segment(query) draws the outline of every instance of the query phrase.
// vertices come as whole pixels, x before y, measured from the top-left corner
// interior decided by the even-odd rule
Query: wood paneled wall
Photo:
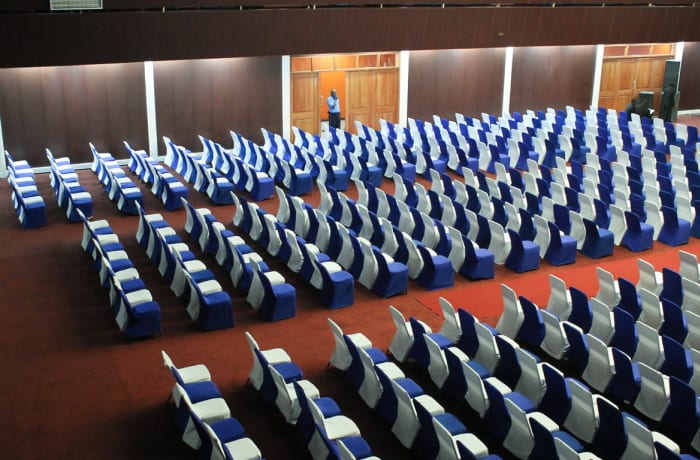
[[[700,109],[700,42],[692,42],[690,43],[685,43],[680,73],[680,80],[678,90],[681,92],[679,100],[679,110],[683,110]]]
[[[281,59],[277,57],[256,57],[186,61],[167,61],[155,63],[156,114],[160,154],[166,153],[161,139],[163,135],[171,137],[175,143],[201,151],[201,145],[196,136],[201,135],[227,146],[233,144],[228,131],[233,130],[257,142],[262,142],[261,127],[278,133],[282,133],[281,106]]]
[[[100,151],[111,151],[116,158],[127,157],[122,141],[127,140],[134,145],[147,147],[146,112],[143,67],[141,63],[78,66],[0,69],[0,111],[5,147],[17,159],[25,159],[34,167],[49,165],[44,152],[47,147],[57,156],[69,156],[73,163],[93,161],[87,142],[93,142]]]
[[[370,52],[404,50],[461,49],[514,46],[533,46],[700,41],[700,6],[662,6],[642,7],[634,6],[576,7],[558,6],[554,7],[526,6],[425,8],[417,7],[395,8],[359,8],[283,9],[268,11],[256,8],[237,10],[228,9],[104,12],[77,14],[0,14],[0,67],[17,67],[153,60],[166,60],[316,53]],[[32,37],[20,41],[16,37]]]
[[[453,120],[456,113],[479,117],[481,112],[496,113],[501,112],[505,48],[485,48],[483,49],[417,51],[410,52],[409,64],[408,117],[430,121],[433,114]]]
[[[595,64],[595,45],[585,46],[525,47],[514,49],[510,107],[510,111],[543,110],[548,107],[559,108],[569,105],[579,108],[586,108],[590,106]]]

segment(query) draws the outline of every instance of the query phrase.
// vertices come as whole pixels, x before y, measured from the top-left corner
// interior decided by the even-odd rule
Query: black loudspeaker
[[[675,83],[677,90],[679,90],[678,86],[680,73],[680,61],[671,60],[667,60],[665,64],[663,87],[661,88],[665,88],[671,83]]]
[[[647,105],[647,107],[651,109],[654,108],[654,92],[650,91],[642,91],[638,94],[637,99],[637,103],[638,105],[642,103],[644,101],[646,101]]]
[[[674,83],[676,87],[676,91],[674,103],[669,119],[671,121],[675,121],[677,117],[678,103],[680,92],[679,84],[680,72],[680,61],[671,60],[667,60],[665,64],[664,77],[664,81],[662,89],[662,95],[664,90],[670,83]],[[659,106],[659,112],[662,110]],[[661,96],[659,100],[661,104]]]

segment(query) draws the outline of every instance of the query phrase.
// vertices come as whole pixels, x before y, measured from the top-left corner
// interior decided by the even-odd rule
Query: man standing
[[[675,83],[671,82],[663,91],[662,94],[660,110],[659,116],[666,122],[670,122],[671,120],[674,104],[675,106],[675,100],[676,88]]]
[[[340,130],[340,103],[337,94],[336,89],[332,89],[330,95],[327,100],[329,119],[329,126]]]

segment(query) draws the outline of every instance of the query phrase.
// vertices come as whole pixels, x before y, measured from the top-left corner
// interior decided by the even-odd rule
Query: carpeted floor
[[[173,379],[163,367],[160,351],[166,349],[177,365],[206,364],[232,410],[269,460],[303,458],[307,455],[296,446],[293,429],[245,383],[252,361],[243,333],[250,330],[262,348],[283,347],[324,395],[335,398],[345,414],[355,421],[379,458],[402,459],[409,455],[380,420],[370,411],[338,372],[326,367],[334,343],[325,318],[331,317],[347,332],[363,331],[379,348],[386,349],[395,330],[386,307],[393,304],[407,316],[414,316],[439,329],[441,322],[437,300],[440,295],[495,326],[502,309],[500,282],[542,305],[549,296],[548,274],[553,273],[592,296],[597,290],[595,267],[600,265],[616,275],[637,281],[636,259],[640,257],[660,267],[678,268],[678,250],[656,242],[653,250],[637,254],[617,247],[614,256],[595,261],[579,255],[575,265],[556,268],[543,261],[540,270],[518,275],[498,266],[495,280],[472,282],[458,276],[454,288],[428,292],[410,281],[408,294],[383,300],[357,284],[355,306],[335,311],[323,309],[312,290],[279,263],[270,264],[298,288],[297,317],[277,323],[264,323],[247,305],[241,293],[233,289],[227,274],[218,268],[212,256],[198,253],[233,299],[236,324],[233,329],[201,333],[188,318],[184,304],[172,294],[134,239],[138,219],[119,214],[90,170],[82,170],[79,181],[93,194],[95,219],[108,219],[161,308],[163,336],[130,342],[120,334],[107,303],[107,293],[99,285],[89,259],[80,246],[82,231],[80,224],[68,224],[64,215],[58,208],[45,173],[36,177],[49,211],[49,226],[29,231],[21,230],[11,203],[8,183],[0,183],[0,234],[2,238],[0,292],[3,331],[0,341],[0,361],[3,371],[0,381],[4,419],[0,442],[7,458],[169,458],[195,458],[195,454],[178,439],[172,404],[167,402]],[[142,186],[148,212],[160,212],[184,239],[184,211],[169,212]],[[191,192],[191,202],[197,207],[207,207],[230,228],[234,207],[213,207],[202,193]],[[408,373],[430,391],[434,390],[426,377],[408,366]],[[681,249],[700,255],[700,242],[695,240]],[[276,197],[261,204],[270,211],[276,211],[278,204]],[[320,192],[304,198],[317,206]],[[466,426],[479,432],[472,420]]]

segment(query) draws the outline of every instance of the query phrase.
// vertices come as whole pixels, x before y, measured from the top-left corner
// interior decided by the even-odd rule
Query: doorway
[[[660,93],[663,86],[664,72],[666,61],[674,58],[675,46],[671,44],[642,44],[638,45],[609,45],[605,46],[601,79],[600,92],[598,106],[614,109],[619,112],[624,110],[631,100],[638,96],[640,92],[653,92],[653,103],[651,108],[658,109],[660,101]]]
[[[328,117],[326,100],[332,89],[336,89],[340,101],[341,117],[341,127],[355,134],[355,120],[375,129],[379,129],[379,119],[396,122],[398,117],[399,88],[399,70],[398,53],[361,53],[355,54],[297,56],[291,57],[291,124],[313,134],[318,134],[327,129]]]

